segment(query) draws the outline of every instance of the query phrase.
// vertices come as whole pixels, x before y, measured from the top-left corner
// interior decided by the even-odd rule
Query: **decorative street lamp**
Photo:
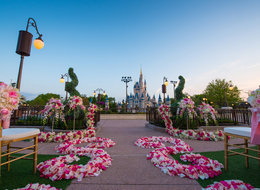
[[[169,82],[173,84],[173,98],[175,98],[175,89],[177,82],[178,81],[171,81]]]
[[[39,37],[35,39],[33,43],[36,49],[42,49],[44,45],[44,43],[41,37],[42,37],[42,34],[39,33],[36,22],[33,18],[29,18],[27,22],[27,24],[26,31],[22,30],[19,31],[19,35],[18,40],[16,51],[17,54],[21,55],[18,77],[16,85],[17,88],[20,89],[21,78],[22,74],[22,70],[23,66],[24,56],[30,56],[32,40],[33,35],[30,33],[28,31],[29,26],[33,26],[36,30],[36,31],[39,36]]]
[[[105,91],[101,88],[97,88],[96,91],[95,89],[93,94],[95,98],[96,92],[97,90],[98,92],[98,103],[96,104],[100,104],[101,96],[100,92],[102,91],[103,92],[103,96],[107,96],[106,95]]]
[[[228,107],[227,97],[226,92],[227,94],[227,90],[225,87],[224,92],[225,99],[226,107]],[[233,85],[231,84],[230,83],[228,88],[231,92],[233,89]],[[231,81],[230,80],[230,82],[231,82]]]
[[[164,96],[164,105],[166,102],[165,96],[166,92],[166,87],[167,87],[169,83],[166,77],[163,78],[162,92]]]
[[[128,86],[127,83],[132,81],[131,76],[126,77],[128,76],[123,76],[121,80],[122,81],[126,83],[126,95],[125,108],[126,113],[127,111],[127,103],[128,105],[127,100],[127,90]]]
[[[65,82],[64,76],[65,77],[67,77],[67,82],[66,80],[65,86],[66,95],[65,100],[67,100],[68,96],[68,92],[66,90],[66,86],[69,81],[69,77],[68,73],[64,73],[66,74],[61,74],[60,82],[63,83]]]

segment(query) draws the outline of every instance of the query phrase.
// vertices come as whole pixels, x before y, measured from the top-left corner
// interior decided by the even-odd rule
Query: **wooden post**
[[[33,169],[34,175],[36,173],[37,161],[37,157],[38,143],[38,136],[37,134],[34,138],[34,158]]]
[[[248,148],[247,150],[248,146],[248,140],[246,139],[244,139],[245,147],[245,154],[248,154]],[[245,160],[246,168],[248,168],[249,167],[248,156],[245,156]]]
[[[228,171],[228,137],[225,133],[224,136],[224,152],[225,166],[225,170]]]
[[[8,143],[7,146],[7,153],[10,153],[11,149],[11,143]],[[9,173],[10,169],[10,163],[9,163],[7,165],[7,170]],[[8,163],[10,160],[10,154],[8,154],[7,157],[7,158]]]

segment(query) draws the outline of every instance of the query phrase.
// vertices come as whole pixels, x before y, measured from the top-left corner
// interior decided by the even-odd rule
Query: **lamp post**
[[[177,81],[170,81],[173,85],[173,98],[175,98],[175,86],[176,88]]]
[[[125,103],[126,107],[125,105],[125,110],[127,113],[127,90],[128,86],[127,83],[132,81],[131,76],[123,76],[121,80],[122,81],[126,83],[126,99]]]
[[[67,82],[66,80],[65,86],[66,95],[65,100],[67,100],[68,96],[68,92],[66,90],[66,86],[69,81],[69,77],[68,73],[64,73],[66,74],[61,74],[60,82],[63,83],[65,82],[64,76],[65,77],[67,77]]]
[[[227,89],[226,87],[224,91],[225,101],[226,107],[228,107],[227,95],[225,94],[227,94],[227,90],[228,88],[231,92],[233,89],[233,85],[231,84],[230,83]]]
[[[19,35],[18,40],[16,51],[17,54],[21,55],[18,77],[16,85],[17,88],[20,89],[21,80],[24,57],[25,56],[30,56],[32,40],[33,35],[30,33],[28,31],[29,26],[33,26],[36,30],[36,31],[39,36],[39,37],[35,39],[33,43],[36,49],[42,49],[44,45],[44,43],[42,39],[41,40],[42,34],[39,33],[36,22],[33,18],[29,18],[27,22],[27,24],[26,31],[22,30],[19,31]]]
[[[102,91],[103,92],[103,96],[107,95],[106,94],[105,91],[101,88],[97,88],[96,91],[95,89],[93,94],[95,98],[96,92],[97,90],[98,94],[98,100],[97,104],[99,105],[100,104],[101,96],[100,92]]]
[[[165,96],[166,92],[166,87],[167,87],[169,83],[166,77],[163,78],[162,92],[164,96],[164,105],[166,102]]]

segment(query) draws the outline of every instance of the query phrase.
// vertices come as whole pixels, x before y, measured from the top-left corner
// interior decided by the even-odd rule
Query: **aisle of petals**
[[[168,114],[169,110],[169,107],[165,105],[161,105],[159,108],[159,112],[161,116],[165,123],[167,133],[174,137],[181,138],[192,139],[196,140],[211,141],[220,141],[224,140],[224,138],[223,131],[219,130],[214,131],[212,132],[201,130],[183,130],[175,128],[172,126],[172,122]]]

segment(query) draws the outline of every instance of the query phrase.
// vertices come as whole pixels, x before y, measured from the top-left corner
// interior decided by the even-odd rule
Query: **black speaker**
[[[24,56],[30,56],[32,41],[32,37],[34,36],[30,33],[26,31],[21,31],[23,30],[19,31],[19,34],[17,46],[16,53]]]

